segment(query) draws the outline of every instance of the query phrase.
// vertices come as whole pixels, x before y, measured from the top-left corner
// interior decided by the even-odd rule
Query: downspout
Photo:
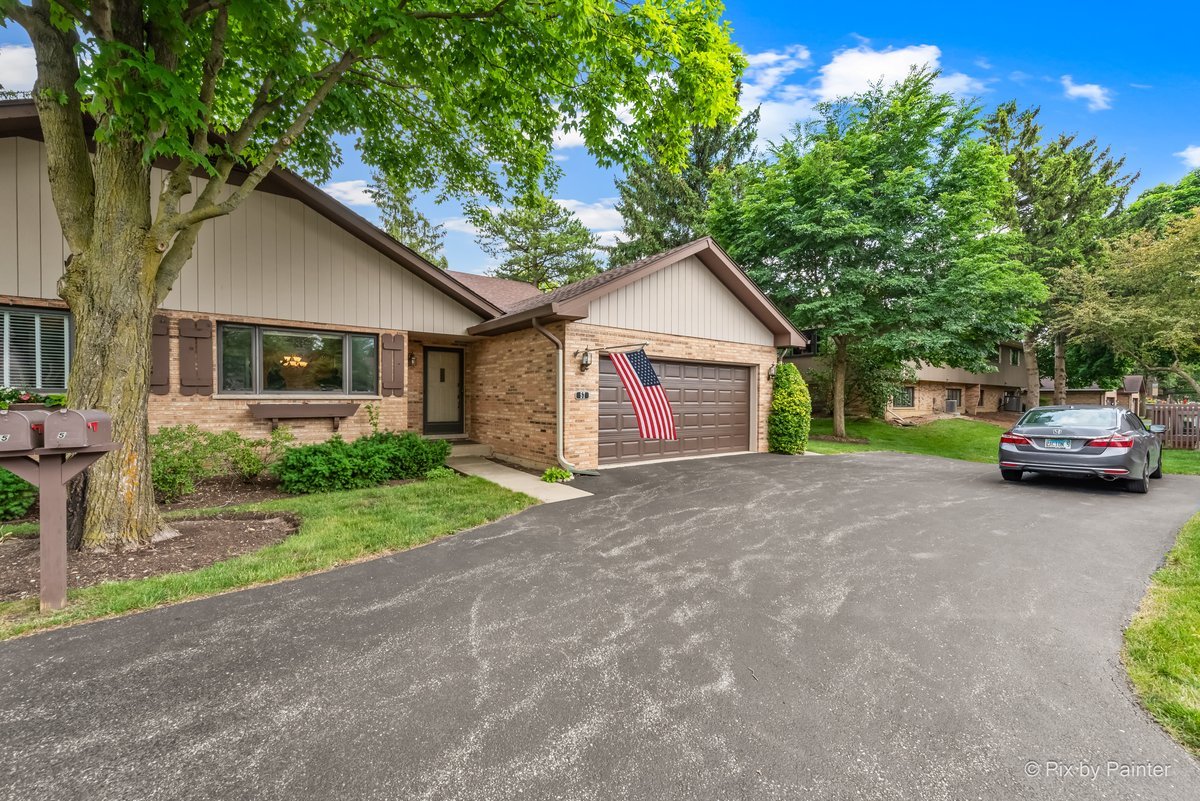
[[[565,353],[563,342],[541,324],[536,317],[531,320],[533,328],[553,343],[556,349],[556,457],[560,466],[574,474],[587,475],[599,475],[594,471],[584,471],[580,470],[566,460],[564,452],[564,391],[565,369]]]

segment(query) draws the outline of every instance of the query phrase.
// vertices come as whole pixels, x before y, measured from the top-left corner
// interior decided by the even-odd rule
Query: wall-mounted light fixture
[[[777,365],[773,364],[768,371],[768,378],[772,380],[774,379],[777,373]]]
[[[414,352],[410,352],[408,356],[408,367],[415,367],[417,363],[417,358]]]
[[[586,371],[592,365],[592,355],[590,350],[583,350],[580,360],[580,367],[581,371]]]

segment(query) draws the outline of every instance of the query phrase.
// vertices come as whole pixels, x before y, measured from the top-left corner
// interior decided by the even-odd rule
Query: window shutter
[[[167,395],[170,387],[169,374],[170,348],[169,318],[163,315],[155,315],[153,322],[153,328],[151,348],[152,354],[152,363],[150,383],[151,393],[158,395]]]
[[[381,377],[382,395],[387,396],[402,396],[404,392],[406,364],[405,357],[405,338],[403,334],[385,334],[380,337],[381,347]]]
[[[179,323],[180,369],[180,392],[184,395],[211,395],[213,391],[213,328],[212,321],[207,319],[181,319]]]

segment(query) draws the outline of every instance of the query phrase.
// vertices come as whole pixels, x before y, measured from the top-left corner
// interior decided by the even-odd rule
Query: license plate
[[[1046,448],[1053,449],[1070,450],[1072,443],[1070,439],[1051,439],[1047,438],[1044,443]]]

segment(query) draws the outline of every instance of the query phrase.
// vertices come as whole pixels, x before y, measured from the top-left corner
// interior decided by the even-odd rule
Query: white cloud
[[[25,45],[5,45],[0,47],[0,87],[6,90],[26,92],[32,89],[36,76],[36,62],[33,47]]]
[[[624,233],[623,230],[608,230],[604,231],[597,231],[593,232],[596,236],[600,244],[605,247],[612,247],[621,241]]]
[[[586,227],[593,231],[620,230],[623,226],[623,219],[621,215],[615,208],[616,198],[604,198],[592,203],[571,199],[558,198],[554,200],[566,210],[573,213]]]
[[[1174,155],[1180,158],[1188,168],[1200,168],[1200,145],[1191,145],[1176,153]]]
[[[448,231],[452,231],[466,234],[474,236],[478,233],[478,229],[468,220],[462,217],[456,217],[443,220],[440,224]]]
[[[741,102],[744,108],[752,108],[766,101],[771,94],[790,76],[811,64],[811,53],[804,45],[791,45],[780,51],[772,50],[747,55],[748,66],[744,74]]]
[[[345,204],[353,206],[375,206],[375,201],[368,191],[372,186],[369,182],[360,179],[331,182],[323,187],[324,191],[335,199]]]
[[[872,83],[881,81],[889,85],[903,80],[913,67],[925,66],[934,70],[941,68],[941,51],[937,46],[926,44],[876,50],[864,44],[837,52],[830,62],[821,68],[815,91],[819,99],[825,101],[866,91]],[[944,73],[938,79],[935,86],[938,90],[958,94],[975,94],[987,88],[983,81],[961,72]]]
[[[583,147],[586,143],[581,132],[577,130],[566,130],[559,128],[554,135],[554,147],[563,149],[579,147]]]
[[[1089,111],[1097,111],[1111,108],[1112,93],[1110,89],[1094,83],[1076,84],[1070,75],[1065,75],[1060,78],[1065,97],[1069,99],[1085,99]]]

